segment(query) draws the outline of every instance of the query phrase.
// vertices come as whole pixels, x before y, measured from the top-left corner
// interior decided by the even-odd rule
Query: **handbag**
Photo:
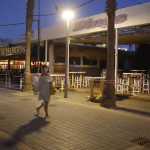
[[[52,81],[50,84],[50,93],[51,95],[55,94],[56,90]]]

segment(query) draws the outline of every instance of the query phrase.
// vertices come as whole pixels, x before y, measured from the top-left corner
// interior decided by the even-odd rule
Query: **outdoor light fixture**
[[[74,15],[74,14],[71,10],[68,10],[64,11],[62,15],[64,19],[65,19],[67,24],[66,29],[66,48],[65,63],[65,78],[64,93],[64,98],[67,98],[68,97],[67,90],[68,92],[69,77],[69,46],[70,42],[69,35],[69,24],[71,19],[73,19]]]
[[[68,20],[73,19],[74,15],[73,11],[69,10],[65,10],[67,11],[64,11],[62,15],[64,19]]]

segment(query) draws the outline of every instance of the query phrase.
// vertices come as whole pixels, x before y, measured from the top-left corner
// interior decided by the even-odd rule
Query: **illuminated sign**
[[[85,29],[89,29],[98,27],[105,28],[106,28],[107,24],[107,18],[103,19],[99,19],[95,20],[92,18],[87,18],[89,19],[78,21],[79,22],[75,22],[75,25],[73,31],[79,31]],[[126,21],[127,19],[127,14],[122,14],[115,17],[115,24],[119,24]]]
[[[0,55],[3,56],[15,55],[25,53],[25,48],[22,46],[14,46],[16,47],[11,47],[5,48],[7,47],[3,48],[0,48]]]

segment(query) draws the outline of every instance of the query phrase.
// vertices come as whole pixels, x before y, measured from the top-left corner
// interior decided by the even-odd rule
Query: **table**
[[[94,81],[100,81],[100,90],[102,94],[104,82],[105,80],[105,77],[84,77],[90,81],[90,97],[89,98],[90,100],[94,98],[94,93],[93,95],[94,87]],[[103,82],[101,82],[102,80]]]
[[[64,88],[64,80],[65,74],[50,74],[50,75],[53,79],[54,85],[56,88],[60,88],[61,90],[61,92]]]
[[[128,80],[127,81],[127,82],[129,86],[128,90],[129,88],[129,93],[131,91],[133,93],[140,93],[141,85],[141,81],[143,77],[144,74],[142,73],[123,73],[123,78]]]
[[[64,74],[50,74],[51,77],[55,77],[59,76],[60,77],[64,77],[66,75]]]
[[[83,80],[83,74],[87,73],[83,71],[78,71],[80,72],[69,72],[69,74],[73,74],[71,76],[71,82],[72,80],[71,84],[72,88],[74,86],[75,76],[75,74],[79,74],[80,86],[80,88]]]

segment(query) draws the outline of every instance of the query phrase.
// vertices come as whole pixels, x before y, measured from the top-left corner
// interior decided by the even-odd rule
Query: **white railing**
[[[123,93],[142,94],[149,94],[150,92],[150,74],[138,73],[123,73],[123,76],[118,78],[117,77],[116,83],[109,82],[111,83],[109,84],[115,84],[116,89],[116,93]],[[86,88],[90,87],[90,82],[94,82],[98,80],[104,79],[106,77],[92,77],[86,76],[86,73],[84,72],[70,72],[69,75],[69,85],[67,86],[74,88],[82,88],[82,87]],[[21,90],[23,89],[24,81],[24,77],[22,76],[15,76],[11,77],[7,74],[0,74],[0,85],[6,88],[13,88]],[[50,74],[51,78],[52,76],[53,82],[54,84],[57,89],[63,91],[64,89],[65,74]],[[31,76],[33,87],[34,89],[37,85],[38,79],[40,75],[39,73],[33,73],[35,74],[31,74]]]

